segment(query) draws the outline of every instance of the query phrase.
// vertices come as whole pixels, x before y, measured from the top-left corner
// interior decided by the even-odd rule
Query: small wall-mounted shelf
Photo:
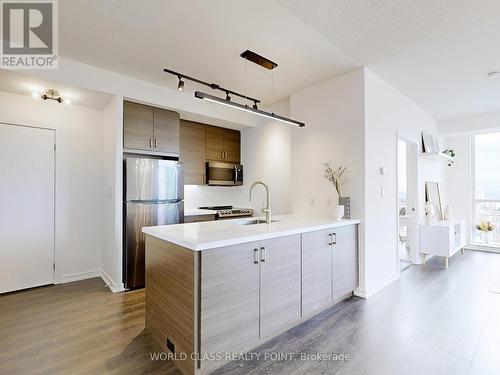
[[[442,152],[427,152],[423,153],[420,153],[420,156],[426,158],[430,159],[435,160],[443,159],[448,161],[452,161],[454,159],[451,156]]]

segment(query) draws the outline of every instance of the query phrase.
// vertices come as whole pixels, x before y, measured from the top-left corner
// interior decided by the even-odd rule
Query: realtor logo
[[[57,0],[43,0],[14,1],[2,0],[1,5],[2,34],[1,59],[0,67],[6,69],[57,69],[58,35]]]

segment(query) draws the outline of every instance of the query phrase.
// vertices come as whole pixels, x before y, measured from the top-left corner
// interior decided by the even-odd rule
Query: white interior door
[[[54,283],[54,213],[55,153],[55,131],[28,127],[9,125],[0,123],[0,293]]]

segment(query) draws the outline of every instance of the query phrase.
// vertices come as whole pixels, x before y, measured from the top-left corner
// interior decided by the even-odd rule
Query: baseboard
[[[492,245],[479,245],[469,244],[471,245],[466,245],[465,248],[467,250],[479,251],[495,253],[500,253],[500,247]]]
[[[384,288],[393,282],[399,279],[400,275],[398,271],[396,273],[387,278],[382,280],[374,285],[374,286],[367,288],[356,288],[354,292],[354,295],[366,299],[372,296],[376,293]]]
[[[106,285],[110,290],[112,293],[116,293],[125,291],[125,289],[123,283],[121,283],[115,284],[112,279],[106,272],[102,270],[100,273],[100,276]]]
[[[59,283],[66,283],[83,280],[93,278],[100,277],[101,275],[101,271],[99,270],[93,270],[95,271],[90,271],[84,272],[65,275],[61,275],[59,279]]]

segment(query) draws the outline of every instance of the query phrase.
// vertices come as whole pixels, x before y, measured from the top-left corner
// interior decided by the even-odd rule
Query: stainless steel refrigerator
[[[145,238],[141,228],[149,226],[172,224],[184,222],[184,182],[182,165],[176,161],[141,158],[125,158],[124,163],[124,216],[125,220],[124,229],[123,279],[126,289],[134,289],[145,286]]]

